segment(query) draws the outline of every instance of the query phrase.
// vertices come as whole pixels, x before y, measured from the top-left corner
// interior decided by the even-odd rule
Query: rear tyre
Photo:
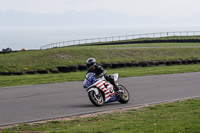
[[[123,86],[121,85],[119,85],[120,90],[123,90],[124,92],[125,93],[120,93],[119,96],[120,100],[118,101],[121,103],[127,103],[128,102],[130,97],[129,94],[128,90]]]
[[[102,94],[100,91],[98,95],[96,95],[95,91],[90,91],[88,94],[90,101],[96,106],[102,106],[104,103],[104,99]]]

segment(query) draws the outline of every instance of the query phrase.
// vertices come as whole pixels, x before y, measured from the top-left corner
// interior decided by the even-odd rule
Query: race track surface
[[[167,75],[145,76],[140,77],[120,78],[119,83],[125,86],[129,91],[130,95],[130,99],[129,103],[125,104],[121,104],[117,102],[109,103],[102,107],[95,107],[90,101],[86,92],[82,87],[82,82],[71,82],[51,84],[36,85],[26,86],[12,87],[8,87],[0,88],[0,126],[18,123],[29,122],[48,119],[68,116],[102,111],[113,109],[129,107],[162,102],[170,100],[195,97],[200,97],[200,72],[195,73],[175,74]]]

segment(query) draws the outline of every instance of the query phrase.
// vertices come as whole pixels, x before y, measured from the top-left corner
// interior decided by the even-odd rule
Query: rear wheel
[[[88,95],[91,102],[96,106],[102,106],[104,103],[104,99],[102,94],[100,91],[98,95],[96,95],[95,90],[94,92],[93,90],[89,92]]]
[[[128,90],[123,86],[121,85],[119,85],[119,89],[123,91],[123,93],[119,92],[121,93],[118,94],[120,99],[119,102],[122,103],[127,103],[128,102],[130,97],[129,94]]]

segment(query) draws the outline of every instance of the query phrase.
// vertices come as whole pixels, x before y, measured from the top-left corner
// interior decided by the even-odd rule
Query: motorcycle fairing
[[[87,92],[92,91],[92,90],[95,91],[96,96],[97,95],[99,94],[99,90],[98,89],[102,90],[104,93],[105,98],[105,102],[107,102],[116,101],[117,99],[115,95],[115,93],[113,89],[113,85],[101,79],[97,79],[95,78],[95,74],[93,73],[88,73],[86,76],[86,78],[83,84],[83,85]],[[118,74],[115,74],[113,75],[116,81],[118,78]]]
[[[113,96],[114,96],[115,93],[113,89],[113,85],[111,85],[111,84],[106,82],[102,80],[100,80],[95,83],[93,85],[100,89],[104,92],[105,96],[105,102],[106,102]]]
[[[112,74],[114,78],[114,81],[117,81],[118,79],[118,73],[114,73],[116,74]]]
[[[110,98],[107,102],[106,100],[106,103],[116,101],[120,100],[120,98],[118,98],[117,99],[116,94],[115,94],[111,97]]]

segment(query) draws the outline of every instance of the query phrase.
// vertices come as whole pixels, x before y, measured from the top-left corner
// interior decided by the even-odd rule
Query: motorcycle
[[[119,87],[119,91],[117,92],[114,91],[114,88],[112,84],[105,80],[104,76],[101,78],[96,77],[95,74],[96,73],[88,73],[85,77],[85,79],[83,83],[83,87],[85,88],[88,93],[89,98],[92,103],[96,106],[101,106],[105,104],[106,103],[117,101],[121,103],[127,103],[129,100],[129,93],[127,89],[122,85],[118,85]],[[112,74],[114,77],[114,81],[117,81],[118,79],[118,73],[114,74]]]

